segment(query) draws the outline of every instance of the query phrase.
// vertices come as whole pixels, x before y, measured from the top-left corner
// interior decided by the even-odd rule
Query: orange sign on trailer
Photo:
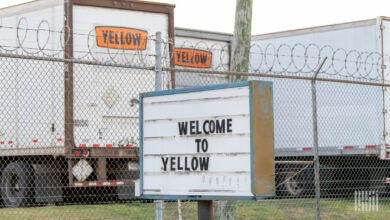
[[[175,65],[190,67],[199,68],[210,68],[211,66],[212,56],[212,52],[197,49],[185,48],[175,48],[174,57]]]
[[[99,26],[95,28],[97,44],[100,47],[104,47],[117,49],[136,50],[145,50],[147,43],[147,32],[145,31],[131,28],[103,26]]]

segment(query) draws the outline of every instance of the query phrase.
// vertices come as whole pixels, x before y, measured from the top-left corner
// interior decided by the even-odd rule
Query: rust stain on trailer
[[[175,65],[182,66],[198,68],[209,68],[211,67],[212,59],[212,52],[203,50],[188,48],[175,48],[174,53],[174,59]]]
[[[147,31],[130,28],[120,27],[100,26],[95,27],[97,45],[100,47],[112,48],[116,49],[135,50],[145,50],[147,45]]]
[[[264,83],[260,84],[253,83],[253,130],[254,138],[253,142],[254,146],[254,180],[252,191],[255,195],[273,195],[275,192],[275,179],[274,156],[274,130],[272,94],[272,85]]]

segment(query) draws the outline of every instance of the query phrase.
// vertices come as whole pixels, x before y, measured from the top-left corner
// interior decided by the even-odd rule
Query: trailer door
[[[74,64],[74,81],[74,138],[76,147],[130,147],[138,144],[138,93],[154,90],[154,71],[145,69],[154,66],[154,59],[155,42],[151,37],[160,31],[164,39],[168,42],[169,35],[170,15],[162,12],[168,7],[162,6],[161,12],[146,3],[123,2],[118,5],[106,5],[107,1],[101,1],[104,3],[95,2],[96,5],[73,5],[73,12],[73,54],[76,59],[89,60],[108,63],[105,65],[96,65]],[[142,68],[122,67],[122,65]],[[136,5],[147,4],[141,8]],[[144,11],[136,10],[131,8],[138,8]]]

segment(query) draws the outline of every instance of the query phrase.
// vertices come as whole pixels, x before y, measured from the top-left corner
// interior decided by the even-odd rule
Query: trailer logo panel
[[[97,45],[100,47],[112,48],[116,49],[135,50],[145,50],[147,45],[147,31],[140,30],[131,28],[103,26],[95,27]]]

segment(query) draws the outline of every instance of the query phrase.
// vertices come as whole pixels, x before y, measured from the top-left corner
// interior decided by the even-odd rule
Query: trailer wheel
[[[33,168],[27,163],[21,161],[17,161],[9,164],[5,167],[2,173],[1,178],[1,195],[3,202],[6,207],[15,207],[26,206],[33,197],[34,173]]]
[[[309,197],[313,195],[314,189],[312,168],[306,168],[302,170],[300,169],[294,168],[286,172],[283,172],[279,181],[279,187],[278,191],[279,191],[278,195],[282,197],[294,198]]]

